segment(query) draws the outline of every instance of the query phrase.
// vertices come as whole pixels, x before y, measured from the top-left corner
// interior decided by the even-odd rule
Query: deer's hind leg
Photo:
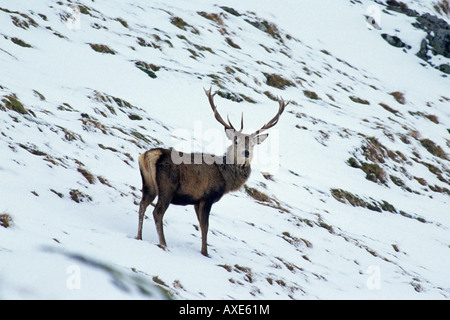
[[[142,240],[142,235],[143,223],[145,215],[146,210],[149,204],[155,199],[156,195],[157,194],[150,194],[144,184],[142,193],[142,197],[139,208],[139,213],[138,230],[136,239],[141,240]]]
[[[159,239],[159,246],[163,248],[167,248],[167,245],[164,234],[163,227],[163,217],[170,203],[170,200],[164,199],[164,197],[159,196],[158,199],[157,203],[154,210],[153,211],[153,215],[157,232]]]
[[[177,186],[176,184],[166,182],[162,174],[158,197],[158,200],[155,207],[153,211],[153,215],[157,232],[159,239],[159,246],[163,248],[167,247],[163,229],[163,217],[166,211],[170,204],[175,193]]]

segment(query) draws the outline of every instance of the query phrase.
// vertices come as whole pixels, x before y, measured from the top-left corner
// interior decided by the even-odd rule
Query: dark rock
[[[387,41],[389,44],[395,47],[401,48],[405,48],[410,49],[411,47],[403,42],[401,39],[396,36],[392,36],[384,33],[384,34],[381,35],[383,39]]]
[[[437,55],[441,55],[445,57],[450,58],[450,25],[444,20],[427,13],[417,17],[417,22],[412,25],[423,30],[427,33],[426,40],[428,40],[428,46],[430,50],[431,48],[433,54]],[[420,57],[427,57],[427,51],[422,41],[421,48],[417,55]]]
[[[420,58],[426,61],[430,59],[431,57],[427,54],[428,50],[428,46],[427,41],[426,39],[423,39],[421,43],[420,49],[419,51],[416,55]]]
[[[450,75],[450,65],[448,64],[441,64],[439,67],[439,69],[440,71]]]
[[[408,7],[405,3],[396,1],[394,0],[389,0],[387,1],[386,2],[387,6],[387,10],[389,10],[405,14],[412,17],[416,17],[420,14],[416,11],[408,8]]]
[[[220,8],[229,13],[235,16],[241,16],[241,14],[237,11],[234,9],[230,7],[225,6],[221,6]]]

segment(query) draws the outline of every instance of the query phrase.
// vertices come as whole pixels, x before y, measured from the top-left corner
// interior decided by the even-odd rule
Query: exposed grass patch
[[[447,0],[440,0],[433,6],[436,11],[440,14],[450,16],[450,2]]]
[[[131,120],[135,120],[133,121],[138,120],[142,120],[142,117],[136,114],[132,114],[134,113],[130,114],[129,113],[128,118]]]
[[[185,27],[188,26],[188,22],[187,24],[182,18],[175,16],[176,17],[172,17],[170,21],[174,25],[178,28],[184,30],[186,30]]]
[[[199,34],[199,31],[195,28],[189,24],[181,18],[177,16],[175,16],[171,18],[170,21],[173,25],[182,30],[183,30],[187,31],[187,27],[189,27],[190,28],[192,33],[197,34]]]
[[[435,156],[436,156],[445,160],[448,160],[448,157],[444,150],[438,145],[435,144],[432,140],[428,139],[424,139],[420,140],[421,145],[429,152]]]
[[[361,170],[366,173],[366,179],[373,182],[380,182],[384,184],[386,183],[386,174],[384,170],[377,164],[362,163],[361,166]]]
[[[428,114],[426,115],[425,116],[425,117],[436,124],[439,124],[439,120],[437,116]]]
[[[406,100],[403,93],[398,91],[394,91],[396,92],[391,92],[390,95],[392,95],[397,102],[401,104],[405,104],[406,102]]]
[[[153,79],[157,77],[158,76],[154,73],[160,70],[160,67],[153,64],[151,64],[141,61],[137,61],[136,63],[135,61],[135,66],[142,71],[146,73],[149,77],[153,78]]]
[[[320,99],[316,92],[307,90],[303,90],[304,95],[310,99],[314,100],[318,100]]]
[[[390,150],[383,145],[374,137],[367,137],[366,142],[362,147],[363,153],[365,157],[373,162],[378,163],[385,163],[385,158],[389,158],[398,163],[402,163],[405,159],[404,155],[397,151],[397,152]]]
[[[22,47],[29,48],[33,47],[31,45],[20,39],[16,37],[12,37],[11,40],[11,41],[17,45],[21,46]]]
[[[227,44],[236,49],[241,49],[241,47],[234,42],[230,37],[226,37],[225,39],[227,43]]]
[[[116,51],[115,51],[107,46],[108,45],[101,44],[97,44],[89,43],[90,47],[95,51],[101,53],[103,53],[115,55],[116,53]]]
[[[92,197],[88,195],[83,193],[80,191],[76,189],[71,189],[69,193],[71,199],[77,203],[86,202],[92,201]]]
[[[20,114],[28,114],[28,112],[23,105],[19,100],[15,94],[9,94],[11,95],[6,95],[2,101],[7,109],[14,111]]]
[[[80,167],[77,170],[78,172],[82,174],[85,179],[91,184],[95,184],[96,180],[95,176],[88,171],[87,169]]]
[[[218,14],[214,13],[207,13],[203,11],[199,12],[196,13],[199,14],[199,15],[216,23],[221,26],[223,26],[224,25],[222,17]]]
[[[354,168],[361,169],[365,174],[366,172],[366,179],[373,182],[386,184],[387,180],[386,179],[386,174],[383,168],[378,165],[379,164],[373,163],[369,163],[363,162],[359,163],[355,158],[352,157],[347,160],[347,164],[352,167]]]
[[[244,101],[244,100],[240,95],[229,91],[220,90],[216,93],[221,97],[235,102],[239,102],[237,103]]]
[[[0,226],[5,227],[3,228],[8,228],[12,226],[13,222],[13,220],[10,214],[6,213],[2,213],[1,215],[0,213]]]
[[[370,102],[368,100],[364,100],[364,99],[354,96],[349,96],[349,97],[353,102],[361,104],[370,105]]]
[[[347,203],[355,207],[367,207],[366,201],[365,201],[357,196],[347,191],[340,189],[331,189],[331,193],[333,197],[337,200],[342,203]]]
[[[46,100],[45,96],[41,94],[41,93],[36,90],[33,90],[34,95],[38,97],[41,101],[45,101]]]
[[[127,22],[123,19],[119,17],[115,19],[117,21],[121,23],[123,27],[127,28],[129,27]]]
[[[284,90],[287,87],[295,87],[295,84],[291,81],[284,78],[280,75],[276,74],[272,74],[264,73],[264,74],[266,78],[266,84],[273,87]]]
[[[57,195],[59,198],[64,198],[64,194],[61,193],[53,189],[50,189],[50,191]]]
[[[280,41],[281,42],[283,42],[283,40],[279,30],[277,26],[273,23],[269,22],[266,20],[258,21],[260,20],[255,20],[243,19],[247,22],[252,25],[259,30],[268,34],[273,38]]]
[[[241,16],[241,14],[233,8],[225,6],[221,6],[220,8],[222,9],[228,13],[229,13],[235,16]]]
[[[47,156],[47,154],[46,153],[39,150],[36,146],[31,144],[27,145],[26,145],[19,143],[19,146],[27,151],[32,154],[38,156]]]
[[[372,211],[380,212],[385,211],[393,213],[397,213],[396,209],[393,205],[388,202],[384,200],[378,201],[371,199],[371,202],[365,200],[360,197],[349,192],[341,189],[331,189],[331,193],[334,198],[338,201],[342,203],[349,204],[355,207],[359,207],[366,208]]]
[[[289,212],[290,211],[282,206],[281,206],[280,202],[275,199],[256,189],[248,186],[244,184],[244,190],[247,194],[248,195],[259,203],[285,212]]]
[[[106,126],[104,125],[99,121],[95,119],[90,117],[88,114],[82,112],[81,117],[82,125],[83,129],[89,132],[95,131],[96,129],[100,130],[104,135],[108,134],[108,131]]]
[[[392,108],[386,104],[384,103],[379,103],[379,105],[389,112],[393,113],[394,115],[398,116],[399,111]]]

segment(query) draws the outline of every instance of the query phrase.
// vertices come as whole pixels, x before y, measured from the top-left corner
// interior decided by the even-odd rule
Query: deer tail
[[[150,194],[154,196],[158,195],[159,191],[156,179],[156,163],[161,155],[162,151],[158,149],[152,149],[140,155],[139,160],[139,166],[141,174],[143,185],[143,192],[146,191]]]

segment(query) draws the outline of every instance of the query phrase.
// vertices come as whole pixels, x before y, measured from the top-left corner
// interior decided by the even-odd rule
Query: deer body
[[[194,205],[199,222],[202,236],[202,244],[201,253],[207,257],[207,235],[209,224],[209,217],[212,205],[221,199],[224,194],[240,189],[250,176],[251,170],[250,164],[252,157],[253,147],[265,140],[267,134],[261,135],[260,132],[275,125],[286,104],[281,101],[278,115],[256,133],[249,135],[241,133],[243,125],[241,119],[241,131],[236,131],[230,122],[225,123],[217,112],[210,89],[207,94],[216,119],[225,126],[227,137],[234,142],[228,147],[227,151],[223,157],[200,153],[184,154],[170,149],[156,148],[143,153],[139,158],[139,165],[143,184],[142,193],[142,198],[139,209],[139,219],[137,239],[142,240],[142,230],[145,211],[149,204],[158,196],[157,202],[153,211],[153,215],[159,239],[159,245],[164,248],[167,246],[163,230],[163,216],[170,204],[181,205]],[[180,163],[174,160],[174,155],[185,160]]]

